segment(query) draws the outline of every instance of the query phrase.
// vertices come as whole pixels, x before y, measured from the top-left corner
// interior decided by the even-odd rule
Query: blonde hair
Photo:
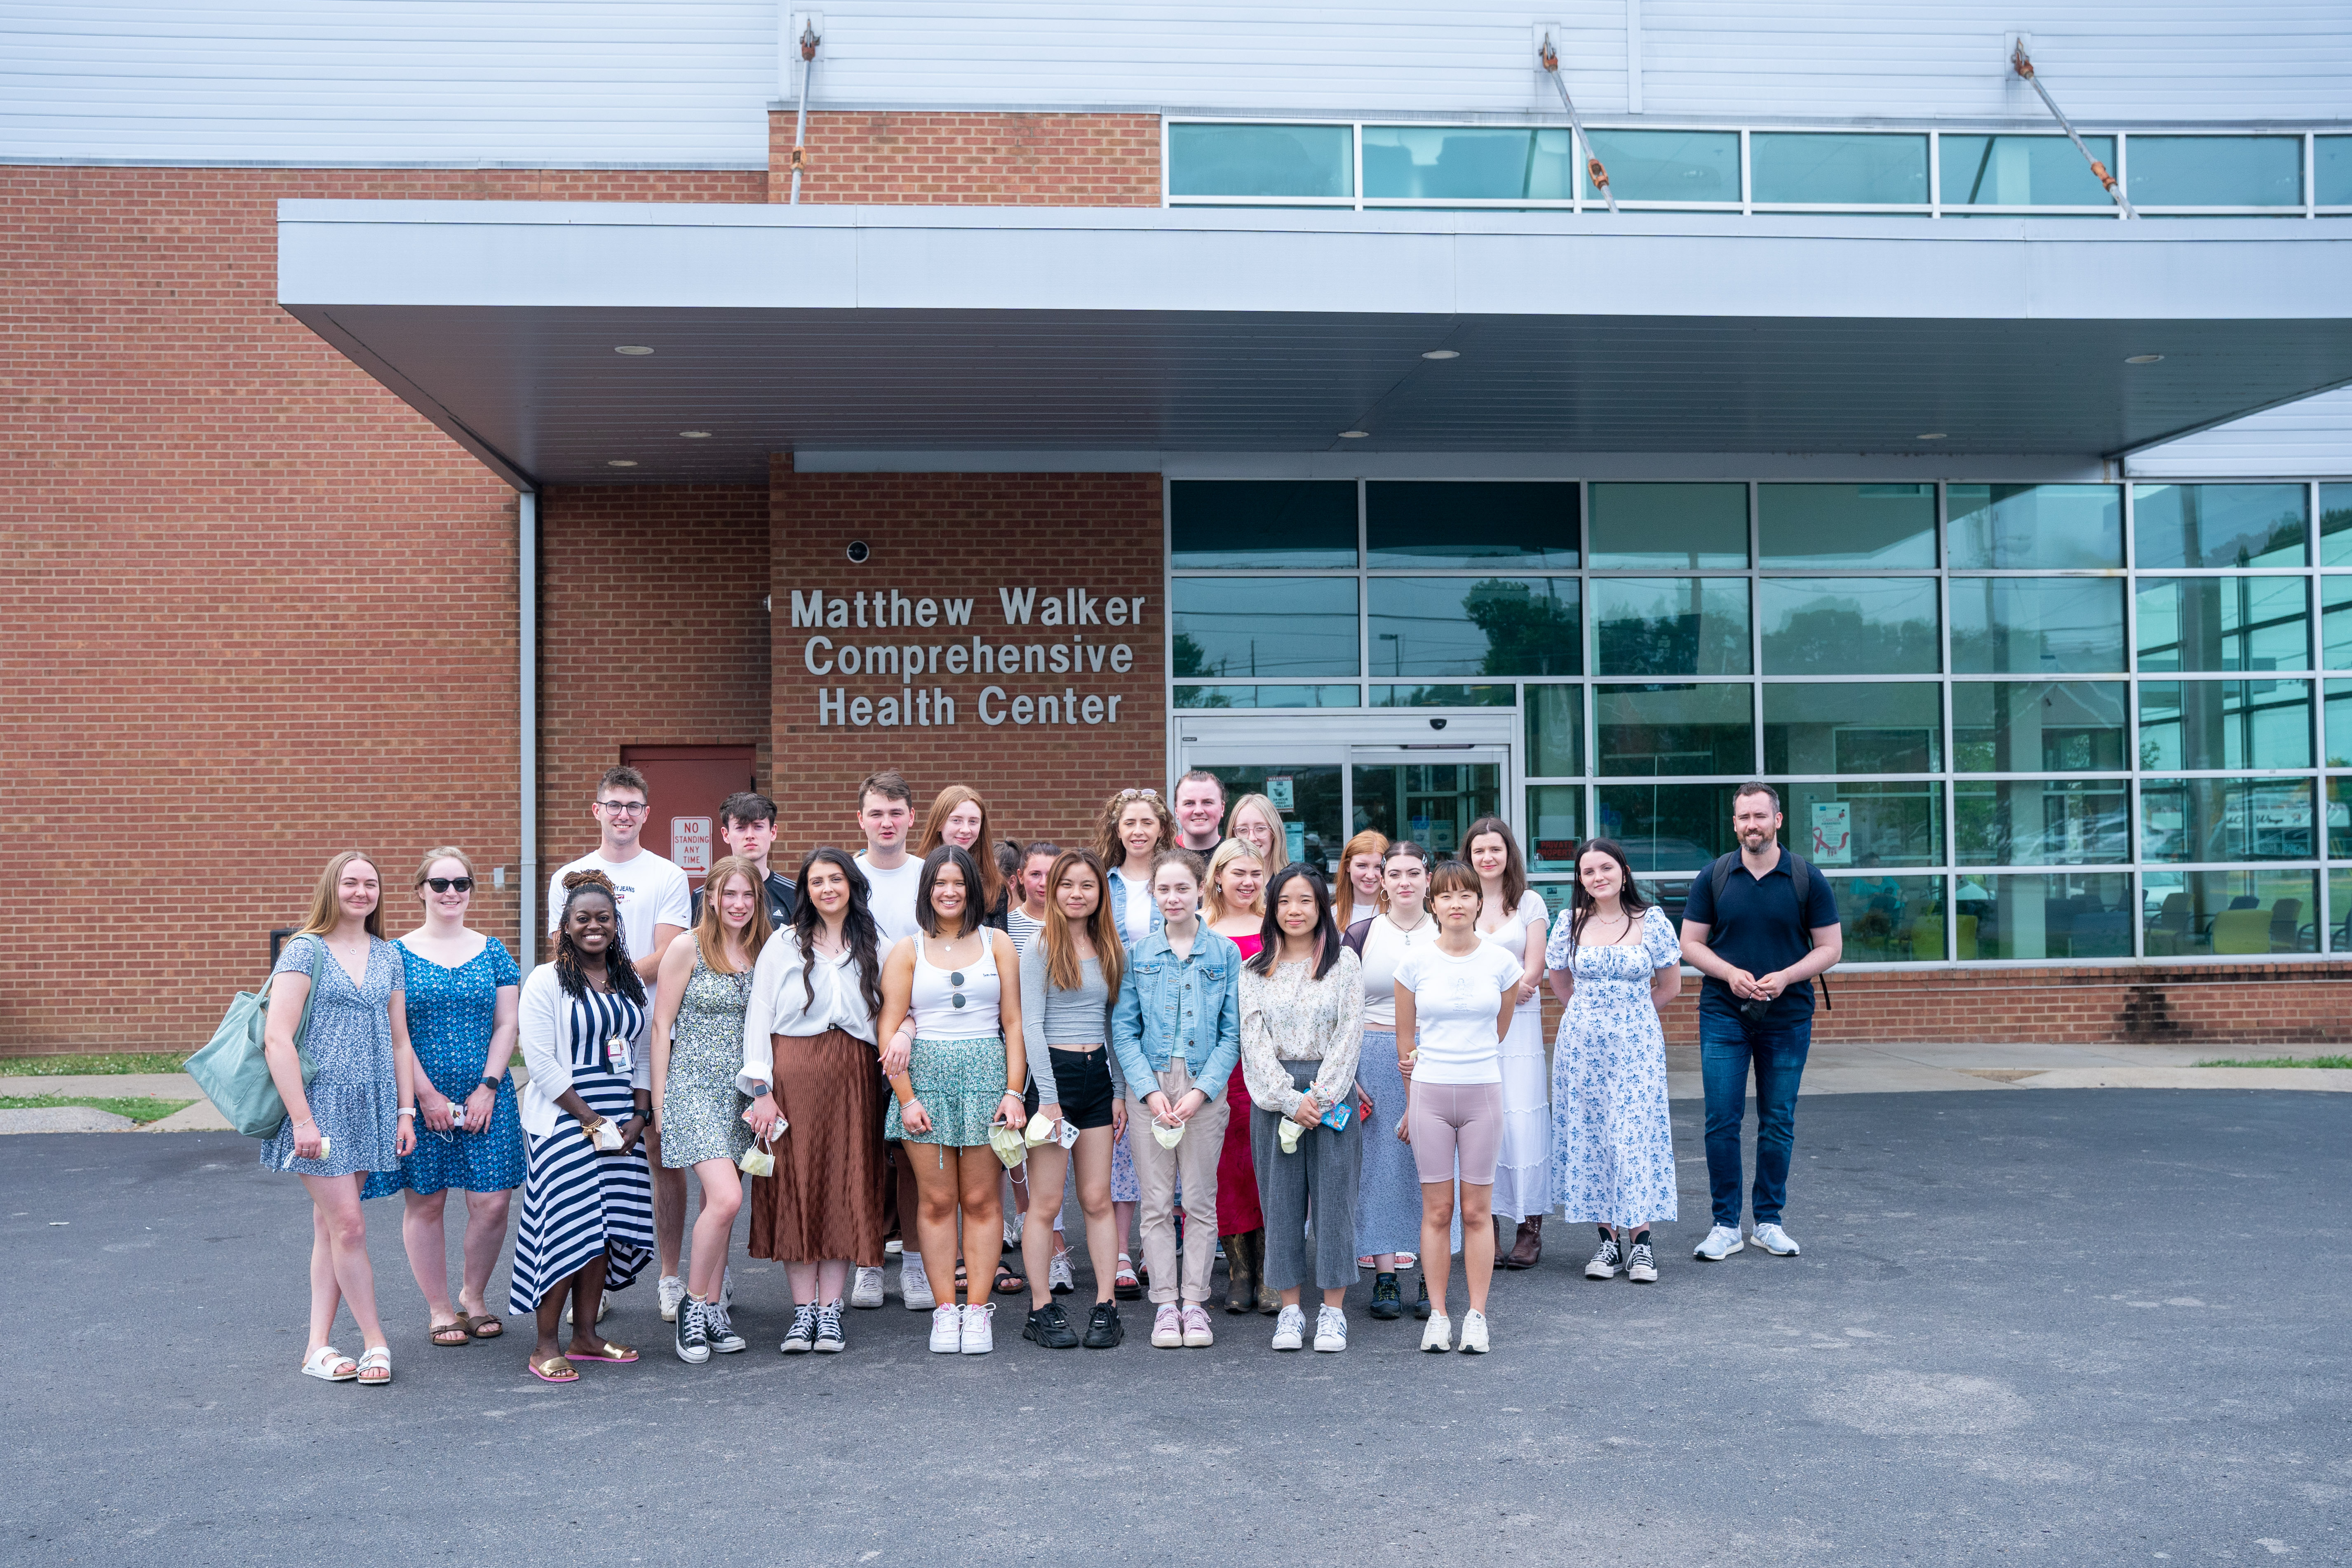
[[[316,885],[311,910],[305,922],[295,935],[323,935],[333,931],[341,919],[338,890],[341,872],[353,861],[363,861],[379,873],[379,891],[376,904],[364,920],[364,929],[370,937],[383,937],[383,904],[380,865],[375,858],[355,848],[341,852],[328,862]]]
[[[1244,910],[1228,910],[1223,893],[1222,875],[1235,859],[1247,858],[1258,862],[1264,869],[1265,860],[1254,846],[1244,840],[1229,837],[1221,843],[1209,860],[1203,889],[1203,901],[1212,910],[1211,923],[1230,914],[1251,913],[1263,919],[1265,911],[1263,892]]]
[[[1048,980],[1052,987],[1074,992],[1083,984],[1083,967],[1070,936],[1070,921],[1059,904],[1058,892],[1062,880],[1072,870],[1083,868],[1094,874],[1097,886],[1097,906],[1084,922],[1088,939],[1095,949],[1104,985],[1116,998],[1123,973],[1124,947],[1116,917],[1112,910],[1106,872],[1091,850],[1071,849],[1058,855],[1049,869],[1047,910],[1043,925]]]
[[[1254,793],[1240,797],[1231,806],[1226,818],[1228,837],[1238,837],[1235,826],[1241,815],[1249,808],[1255,807],[1271,828],[1271,844],[1265,854],[1260,857],[1269,879],[1290,863],[1286,844],[1287,837],[1282,816],[1266,795]]]
[[[1107,868],[1124,866],[1128,851],[1118,833],[1118,825],[1128,806],[1139,804],[1150,806],[1159,822],[1159,837],[1152,847],[1154,853],[1177,842],[1177,826],[1170,805],[1155,793],[1130,789],[1113,794],[1107,801],[1097,820],[1096,854]]]
[[[446,846],[429,850],[419,863],[412,881],[412,890],[421,894],[435,862],[443,859],[455,859],[463,866],[466,876],[470,879],[475,878],[475,869],[470,858],[462,849],[453,846]]]
[[[763,880],[755,863],[748,858],[730,855],[714,863],[704,880],[701,915],[695,929],[695,939],[701,959],[715,973],[741,973],[728,962],[725,952],[725,926],[719,909],[719,898],[729,879],[740,875],[747,880],[755,897],[754,912],[743,933],[746,952],[754,961],[772,933]]]
[[[960,806],[968,803],[978,806],[982,819],[980,833],[969,853],[979,867],[982,882],[977,905],[983,917],[993,911],[1006,887],[1006,879],[996,860],[990,832],[988,805],[983,798],[968,785],[951,784],[941,790],[929,809],[913,851],[918,858],[924,858],[945,842],[944,828],[949,816]]]

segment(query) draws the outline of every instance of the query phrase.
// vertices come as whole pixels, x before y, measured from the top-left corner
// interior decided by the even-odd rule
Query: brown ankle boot
[[[1542,1216],[1531,1215],[1523,1219],[1517,1228],[1512,1247],[1504,1260],[1506,1268],[1517,1270],[1534,1267],[1539,1259],[1541,1249],[1541,1233]]]
[[[1230,1315],[1252,1311],[1255,1302],[1257,1273],[1250,1245],[1253,1234],[1237,1233],[1222,1237],[1229,1273],[1225,1310]]]

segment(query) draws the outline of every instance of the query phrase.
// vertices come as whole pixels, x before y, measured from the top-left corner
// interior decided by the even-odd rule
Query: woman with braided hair
[[[652,1180],[639,1139],[648,1123],[651,1097],[646,991],[626,952],[611,881],[599,871],[565,874],[555,963],[534,970],[522,985],[519,1037],[530,1076],[520,1100],[520,1121],[529,1143],[529,1168],[511,1274],[511,1312],[537,1314],[537,1342],[529,1364],[542,1382],[577,1382],[575,1361],[634,1363],[638,1352],[604,1340],[594,1330],[603,1294],[629,1285],[653,1257]],[[565,1298],[570,1297],[576,1326],[569,1352],[557,1348]]]

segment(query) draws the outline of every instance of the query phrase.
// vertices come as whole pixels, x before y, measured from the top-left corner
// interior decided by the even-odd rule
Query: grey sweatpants
[[[1354,1208],[1361,1162],[1361,1124],[1352,1117],[1346,1130],[1337,1132],[1319,1125],[1302,1133],[1295,1153],[1283,1154],[1277,1139],[1282,1114],[1252,1106],[1251,1143],[1264,1218],[1265,1243],[1265,1285],[1277,1291],[1305,1288],[1343,1289],[1357,1283]],[[1286,1063],[1300,1091],[1312,1088],[1320,1063]]]

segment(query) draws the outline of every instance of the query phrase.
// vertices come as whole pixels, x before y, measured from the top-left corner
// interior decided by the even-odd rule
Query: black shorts
[[[1062,1112],[1073,1126],[1082,1130],[1112,1126],[1114,1094],[1108,1066],[1108,1046],[1090,1050],[1048,1047],[1051,1068],[1056,1081]],[[1034,1076],[1024,1096],[1024,1108],[1028,1114],[1035,1115],[1041,1102]]]

